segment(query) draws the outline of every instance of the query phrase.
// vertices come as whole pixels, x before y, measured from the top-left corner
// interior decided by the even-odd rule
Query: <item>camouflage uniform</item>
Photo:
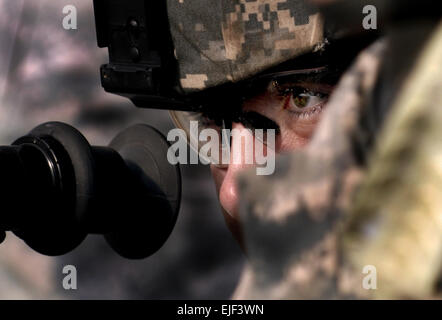
[[[442,25],[437,26],[437,20],[430,19],[424,22],[410,20],[406,26],[394,23],[384,39],[362,52],[353,66],[343,77],[329,102],[323,118],[312,140],[306,149],[278,159],[275,176],[267,177],[247,173],[240,180],[243,198],[241,215],[250,263],[235,294],[235,298],[431,298],[440,296],[438,287],[442,262],[442,198],[441,125],[442,118],[441,97],[442,80],[440,73],[442,50]],[[377,271],[377,290],[364,290],[362,286],[364,275],[362,271],[365,265],[374,265]]]
[[[301,54],[322,48],[331,34],[326,30],[331,22],[337,35],[362,32],[362,7],[373,4],[379,11],[378,22],[386,36],[363,51],[343,77],[330,99],[316,132],[306,148],[277,159],[275,175],[257,177],[252,169],[238,180],[241,191],[241,216],[249,262],[234,297],[250,299],[261,298],[430,298],[438,295],[437,287],[442,261],[442,219],[441,104],[442,28],[435,26],[439,18],[431,1],[332,1],[311,1],[321,6],[323,17],[304,1],[257,0],[253,1],[219,1],[207,6],[203,1],[169,0],[169,16],[180,69],[181,86],[188,92],[201,90],[229,82],[236,82]],[[377,290],[364,290],[362,267],[373,264],[377,271]]]
[[[377,42],[360,56],[355,64],[342,78],[331,98],[313,137],[306,149],[278,158],[274,175],[266,177],[256,176],[252,173],[245,174],[240,181],[243,196],[241,217],[244,227],[250,264],[236,293],[236,298],[297,298],[320,299],[337,297],[340,285],[349,290],[348,295],[352,296],[353,281],[345,275],[341,284],[338,275],[344,270],[340,268],[340,260],[337,234],[340,227],[340,221],[348,208],[353,188],[361,178],[362,173],[355,156],[351,139],[354,132],[358,130],[358,117],[361,112],[363,99],[372,87],[378,71],[380,58],[384,52],[385,43]]]

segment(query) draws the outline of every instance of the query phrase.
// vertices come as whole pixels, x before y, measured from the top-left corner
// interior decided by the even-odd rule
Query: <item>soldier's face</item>
[[[253,121],[246,121],[246,123],[236,122],[231,123],[232,129],[244,130],[251,129],[250,122],[257,129],[276,128],[275,150],[269,150],[267,146],[253,136],[248,143],[258,144],[268,152],[281,153],[303,148],[310,140],[320,119],[328,97],[332,90],[332,86],[319,83],[303,83],[300,91],[300,83],[296,85],[299,90],[285,90],[281,95],[281,91],[273,81],[265,91],[245,101],[242,108],[245,116],[253,117]],[[237,240],[242,244],[241,229],[238,213],[239,196],[236,181],[239,172],[255,165],[245,161],[230,161],[229,165],[219,166],[211,165],[211,172],[213,176],[225,220],[229,228]],[[230,157],[236,159],[244,157],[243,149],[231,148]],[[231,146],[235,145],[234,139],[241,139],[241,135],[232,135]],[[240,144],[246,143],[243,138]],[[236,155],[235,152],[242,152]]]

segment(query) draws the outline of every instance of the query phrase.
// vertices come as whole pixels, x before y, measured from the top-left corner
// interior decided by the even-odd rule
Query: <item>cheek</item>
[[[282,131],[280,137],[278,137],[277,146],[277,153],[290,151],[302,148],[306,145],[307,145],[310,139],[291,130],[286,130],[288,131]]]
[[[320,114],[316,117],[311,119],[305,120],[296,119],[290,122],[286,121],[283,121],[281,127],[281,133],[277,140],[277,147],[278,145],[277,152],[281,152],[299,149],[307,145],[311,139],[318,125],[320,118]]]
[[[283,124],[284,129],[288,131],[292,131],[301,137],[306,139],[310,139],[314,132],[317,126],[320,121],[322,115],[322,111],[320,113],[304,117],[297,117],[290,119],[289,117],[285,117]]]

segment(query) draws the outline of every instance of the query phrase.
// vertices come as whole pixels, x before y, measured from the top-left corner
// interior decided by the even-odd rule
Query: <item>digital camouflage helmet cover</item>
[[[237,82],[283,62],[320,47],[324,40],[324,32],[323,21],[318,12],[303,0],[265,0],[249,1],[245,0],[213,1],[208,5],[207,1],[168,0],[168,8],[169,22],[179,66],[180,85],[186,93],[212,87],[229,82]]]

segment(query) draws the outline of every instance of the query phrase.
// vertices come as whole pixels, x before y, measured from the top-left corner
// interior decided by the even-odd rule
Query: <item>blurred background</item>
[[[120,257],[110,249],[102,236],[89,236],[79,247],[69,254],[59,257],[47,257],[34,252],[12,233],[8,233],[5,242],[0,245],[0,299],[225,299],[230,297],[240,276],[244,261],[244,257],[227,228],[220,212],[215,189],[208,166],[196,165],[181,166],[183,178],[183,195],[180,213],[174,232],[161,250],[151,257],[140,261],[127,260]],[[0,0],[0,145],[8,145],[41,123],[49,121],[63,121],[79,129],[93,145],[107,145],[118,132],[135,123],[148,123],[166,134],[173,126],[167,111],[137,109],[126,99],[105,93],[100,84],[99,73],[100,64],[107,62],[107,49],[98,49],[96,42],[92,0]],[[78,290],[64,290],[62,286],[64,265],[74,265],[77,269]],[[64,15],[62,11],[65,5],[73,5],[77,8],[78,30],[65,30],[62,25]]]

